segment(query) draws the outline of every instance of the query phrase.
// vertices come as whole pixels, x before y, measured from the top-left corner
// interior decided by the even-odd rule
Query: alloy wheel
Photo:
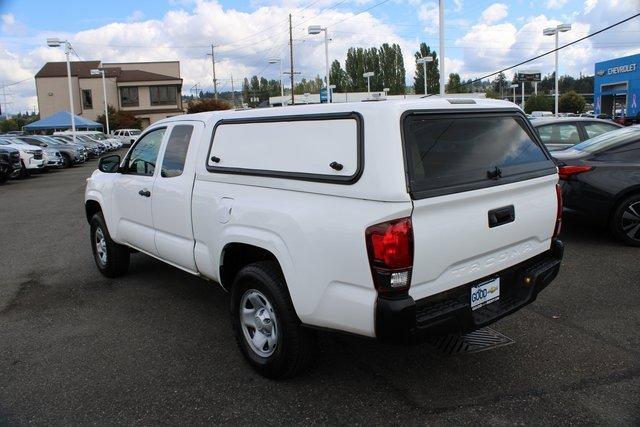
[[[640,241],[640,201],[631,203],[627,206],[622,215],[621,222],[621,226],[624,233],[630,238],[637,241]]]

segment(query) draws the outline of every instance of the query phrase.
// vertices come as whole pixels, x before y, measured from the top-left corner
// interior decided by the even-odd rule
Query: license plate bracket
[[[471,309],[474,310],[478,309],[488,304],[498,301],[500,293],[500,278],[497,277],[476,285],[472,286],[470,290],[470,299]]]

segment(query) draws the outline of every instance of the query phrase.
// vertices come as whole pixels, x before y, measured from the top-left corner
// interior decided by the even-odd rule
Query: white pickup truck
[[[98,170],[87,180],[85,209],[91,228],[91,244],[98,269],[108,278],[126,274],[132,249],[219,284],[230,293],[232,323],[242,355],[263,375],[279,378],[293,375],[305,366],[314,347],[314,328],[337,330],[387,341],[406,340],[442,331],[472,331],[530,304],[558,273],[564,247],[558,238],[562,210],[557,168],[522,112],[510,103],[497,100],[430,99],[315,105],[243,111],[223,111],[173,117],[155,123],[145,130],[123,159],[116,155],[101,158]]]

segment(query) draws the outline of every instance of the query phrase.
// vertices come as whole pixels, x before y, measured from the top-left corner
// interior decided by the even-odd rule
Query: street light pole
[[[424,94],[426,95],[428,94],[427,87],[427,63],[434,61],[432,56],[427,56],[425,57],[418,58],[416,62],[423,65],[424,85]]]
[[[328,103],[331,103],[330,84],[329,61],[328,44],[329,40],[327,28],[316,25],[312,25],[308,27],[308,34],[313,35],[319,34],[320,32],[324,32],[325,54],[325,71],[326,75],[325,82],[325,86],[327,90]]]
[[[513,103],[516,104],[516,89],[518,86],[518,84],[513,84],[509,87],[513,89]]]
[[[283,73],[283,65],[281,57],[280,59],[273,59],[269,60],[269,64],[274,64],[279,61],[280,67],[280,81],[281,97],[281,101],[282,105],[285,105],[284,95],[283,78],[282,79]]]
[[[110,130],[108,114],[108,109],[107,96],[105,78],[105,72],[104,68],[100,68],[102,69],[93,69],[89,71],[93,75],[97,75],[101,74],[102,78],[103,91],[104,105],[105,116],[106,126],[107,136],[110,132]]]
[[[367,84],[368,94],[370,94],[370,78],[374,76],[374,72],[365,72],[363,75],[363,77],[367,78]]]
[[[439,0],[439,38],[440,72],[440,89],[439,93],[442,98],[445,94],[445,68],[444,64],[445,60],[444,33],[444,0]]]
[[[571,28],[571,24],[560,24],[553,28],[547,28],[543,30],[543,35],[548,36],[555,36],[555,87],[554,92],[555,116],[558,117],[559,99],[559,89],[558,62],[559,32],[568,32]]]
[[[70,59],[69,55],[72,48],[70,42],[56,38],[47,38],[47,45],[50,47],[59,47],[64,43],[66,62],[67,74],[69,95],[72,130],[73,134],[72,135],[73,143],[77,142],[76,141],[76,136],[75,115],[73,99],[72,84],[71,76]]]

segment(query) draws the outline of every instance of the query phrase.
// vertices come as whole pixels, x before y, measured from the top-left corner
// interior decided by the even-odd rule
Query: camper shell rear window
[[[556,173],[556,168],[547,151],[535,136],[535,132],[522,114],[515,111],[499,112],[471,112],[439,113],[414,111],[405,113],[402,118],[402,137],[408,190],[414,200],[500,185]]]

